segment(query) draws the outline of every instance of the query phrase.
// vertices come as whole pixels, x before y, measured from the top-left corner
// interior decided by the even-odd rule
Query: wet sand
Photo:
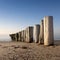
[[[35,43],[31,43],[19,42],[0,42],[0,60],[60,60],[60,42],[58,39],[56,42],[55,40],[55,45],[53,46],[48,46],[40,45]]]

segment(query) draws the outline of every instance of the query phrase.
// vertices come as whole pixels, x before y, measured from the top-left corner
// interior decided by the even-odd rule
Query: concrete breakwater
[[[17,33],[13,34],[9,34],[10,38],[11,36],[12,41],[16,41],[25,42],[33,43],[32,42],[43,44],[46,45],[50,46],[48,45],[53,45],[54,43],[54,37],[53,24],[53,16],[45,16],[44,19],[42,19],[40,24],[35,24],[37,25],[27,27],[25,30],[20,31]]]

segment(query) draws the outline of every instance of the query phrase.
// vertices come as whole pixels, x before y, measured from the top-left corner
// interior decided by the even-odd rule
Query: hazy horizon
[[[58,0],[48,0],[50,1],[46,0],[0,0],[0,40],[5,40],[3,39],[8,40],[10,40],[9,34],[18,32],[26,28],[26,27],[32,25],[30,26],[34,26],[36,24],[40,24],[40,22],[42,19],[43,18],[45,17],[43,16],[53,16],[54,20],[53,19],[54,23],[54,39],[56,40],[60,40],[60,1]]]

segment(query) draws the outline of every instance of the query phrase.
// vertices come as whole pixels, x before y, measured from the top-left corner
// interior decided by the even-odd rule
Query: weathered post
[[[15,35],[16,41],[18,41],[19,35],[17,32]]]
[[[53,45],[54,43],[54,39],[53,26],[53,16],[45,16],[44,19],[44,45]]]
[[[8,36],[10,36],[12,41],[15,41],[15,34],[11,34]]]
[[[33,42],[33,27],[30,26],[26,28],[26,42],[30,42],[29,43]]]
[[[24,30],[24,43],[26,40],[26,30]]]
[[[22,30],[22,42],[24,42],[24,30]]]
[[[43,44],[44,42],[44,20],[41,20],[40,29],[39,41],[40,44]]]
[[[34,27],[33,33],[34,31],[33,35],[35,44],[36,43],[40,42],[39,41],[39,37],[40,31],[40,25],[38,24],[37,23]]]
[[[19,31],[18,36],[19,34],[18,41],[21,41],[21,32],[20,33]]]

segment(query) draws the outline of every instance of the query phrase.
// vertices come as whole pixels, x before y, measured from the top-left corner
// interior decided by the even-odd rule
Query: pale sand
[[[60,60],[60,41],[55,41],[55,45],[53,46],[47,46],[41,45],[34,43],[30,43],[16,42],[0,42],[0,60]]]

